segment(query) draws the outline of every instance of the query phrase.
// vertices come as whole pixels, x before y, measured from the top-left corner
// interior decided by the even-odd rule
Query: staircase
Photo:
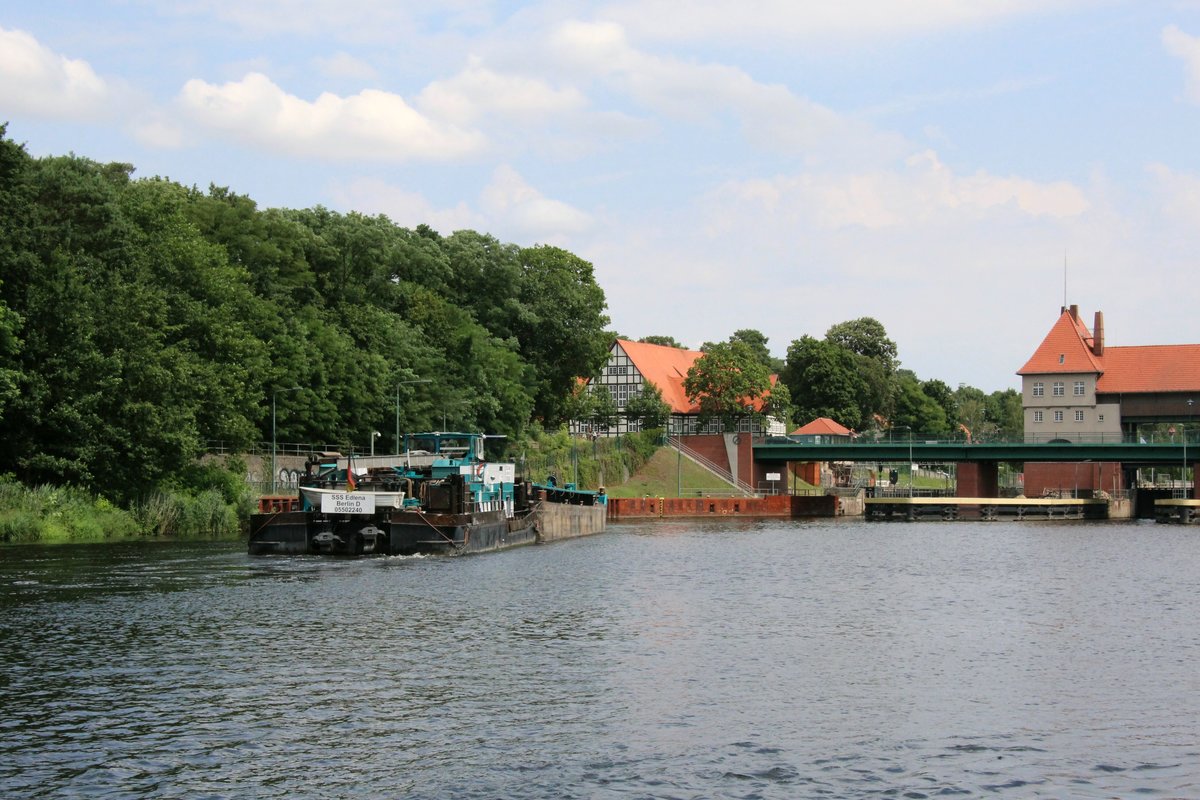
[[[698,452],[684,444],[682,439],[678,437],[670,437],[667,443],[692,461],[722,480],[735,486],[745,496],[758,496],[753,487],[738,479],[728,470],[720,466]]]

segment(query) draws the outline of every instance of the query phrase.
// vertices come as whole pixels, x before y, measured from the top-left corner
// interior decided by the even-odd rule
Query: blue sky
[[[593,262],[616,330],[631,338],[666,333],[693,347],[750,327],[764,332],[777,356],[804,333],[820,337],[831,324],[867,315],[879,319],[899,345],[901,362],[920,376],[992,390],[1019,386],[1015,374],[1053,324],[1064,298],[1086,316],[1103,309],[1108,344],[1200,343],[1200,0],[1136,2],[1065,0],[845,0],[838,2],[626,0],[548,3],[230,0],[17,3],[0,0],[0,116],[33,156],[65,153],[135,164],[139,176],[166,176],[186,184],[227,186],[267,207],[325,207],[387,216],[400,225],[428,224],[445,233],[468,227],[516,244],[558,244]]]

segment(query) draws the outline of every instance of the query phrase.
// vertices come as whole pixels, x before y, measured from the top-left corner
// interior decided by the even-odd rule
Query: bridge
[[[820,443],[783,438],[770,439],[751,446],[756,471],[774,470],[787,463],[825,462],[955,464],[959,495],[978,497],[995,497],[999,496],[998,465],[1002,463],[1046,466],[1025,466],[1026,488],[1038,493],[1051,486],[1069,486],[1116,491],[1135,484],[1134,471],[1141,467],[1181,467],[1195,471],[1200,462],[1200,432],[1188,430],[1188,440],[1147,441],[1099,437],[1076,442],[1055,441],[1043,442],[1018,441],[975,442],[942,440],[914,437],[910,439],[873,440],[862,437],[848,441]]]
[[[942,463],[1118,462],[1128,467],[1151,466],[1180,466],[1189,460],[1200,463],[1200,436],[1194,442],[1152,442],[1102,441],[1073,443],[979,442],[923,440],[862,441],[820,444],[786,441],[768,441],[752,445],[755,462],[766,464],[839,461],[868,463],[891,462]]]

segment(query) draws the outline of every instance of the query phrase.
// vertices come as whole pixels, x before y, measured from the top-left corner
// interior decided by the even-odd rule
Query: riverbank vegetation
[[[123,508],[91,491],[70,485],[25,485],[7,477],[0,480],[0,543],[53,543],[172,539],[231,539],[240,535],[243,523],[253,505],[249,488],[234,464],[196,466],[191,487],[159,488]]]
[[[578,377],[598,371],[607,353],[606,302],[589,263],[560,247],[510,245],[471,230],[444,236],[424,226],[407,230],[384,218],[322,209],[259,209],[253,200],[217,186],[202,190],[158,178],[135,179],[133,165],[97,163],[77,156],[33,158],[0,127],[0,469],[28,487],[79,487],[136,517],[139,528],[161,529],[154,517],[204,531],[224,527],[215,509],[199,510],[214,497],[193,467],[217,443],[223,452],[246,452],[269,441],[324,443],[363,453],[376,431],[464,428],[518,437],[532,418],[552,428],[562,423]],[[236,516],[244,510],[222,493],[228,512]]]
[[[653,455],[656,433],[580,440],[564,432],[570,418],[610,425],[617,407],[580,390],[579,378],[599,374],[616,333],[607,329],[606,300],[589,262],[559,247],[509,244],[470,229],[443,235],[425,225],[404,229],[386,218],[324,209],[260,209],[252,199],[215,185],[203,190],[158,177],[134,178],[134,166],[71,156],[33,158],[0,127],[0,476],[0,540],[62,541],[133,537],[230,535],[250,512],[247,481],[270,482],[239,464],[198,467],[207,453],[262,453],[278,441],[362,453],[399,431],[465,429],[504,435],[532,477],[616,487]],[[789,427],[826,415],[859,432],[987,437],[1020,434],[1022,403],[1014,390],[992,394],[924,379],[900,368],[896,347],[878,321],[864,318],[834,325],[822,340],[804,335],[792,342],[785,361],[772,356],[760,331],[739,330],[726,342],[704,343],[707,354],[687,383],[704,415],[733,423],[750,398],[762,399],[751,411],[783,417]],[[645,429],[664,425],[666,409],[656,389],[632,397],[624,413]],[[678,346],[665,335],[646,339]]]

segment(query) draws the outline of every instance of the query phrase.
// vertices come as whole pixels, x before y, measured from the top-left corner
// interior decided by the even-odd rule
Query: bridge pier
[[[1073,492],[1090,496],[1100,490],[1117,497],[1126,488],[1126,476],[1121,464],[1116,462],[1080,461],[1026,463],[1024,469],[1025,494],[1029,497],[1040,497],[1052,493]]]
[[[994,498],[999,497],[998,462],[992,461],[982,461],[978,462],[957,462],[957,484],[956,495],[960,497],[979,497]]]

